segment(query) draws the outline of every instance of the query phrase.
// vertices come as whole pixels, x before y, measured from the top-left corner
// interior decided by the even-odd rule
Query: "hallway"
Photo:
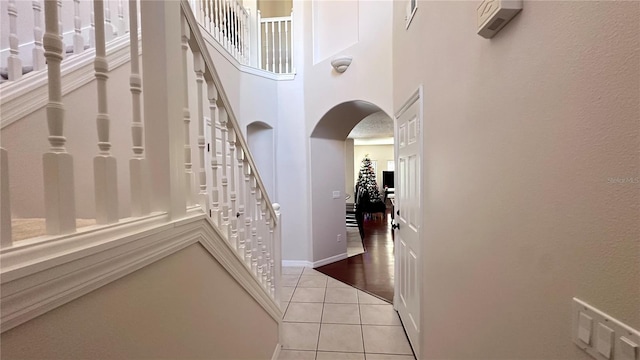
[[[364,220],[364,226],[365,236],[363,240],[365,252],[334,263],[317,268],[317,271],[357,288],[376,295],[392,303],[394,291],[394,255],[393,251],[394,245],[393,234],[391,227],[390,210],[388,209],[384,220]]]
[[[412,351],[397,314],[390,304],[309,268],[291,267],[283,267],[283,284],[282,307],[284,314],[282,337],[282,350],[278,359],[313,360],[343,359],[348,360],[413,360]]]

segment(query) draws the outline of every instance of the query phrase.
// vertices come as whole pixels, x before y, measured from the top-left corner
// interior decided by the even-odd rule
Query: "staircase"
[[[87,303],[90,294],[104,293],[143,270],[149,272],[188,250],[196,254],[202,248],[242,291],[233,296],[253,298],[249,304],[238,298],[238,307],[255,310],[251,304],[257,303],[270,320],[265,322],[265,331],[275,323],[275,335],[263,336],[263,342],[277,348],[277,329],[283,315],[279,306],[281,267],[279,204],[272,205],[201,33],[210,27],[240,60],[248,62],[248,18],[235,0],[160,2],[94,0],[90,2],[45,0],[32,2],[35,38],[31,51],[21,53],[17,33],[21,2],[9,0],[10,48],[6,79],[0,86],[2,114],[2,146],[0,150],[1,238],[0,244],[1,312],[2,352],[23,358],[30,354],[57,354],[62,345],[42,343],[27,351],[28,346],[10,344],[24,340],[16,334],[70,308],[66,304]],[[178,347],[186,352],[213,345],[221,352],[225,342],[208,340]],[[87,348],[59,352],[63,358],[91,355],[95,338],[89,338]],[[66,45],[62,22],[73,13],[72,49]],[[256,324],[248,322],[224,331],[241,333],[256,332]],[[132,353],[116,340],[111,347],[131,356],[149,356],[152,352]],[[89,28],[83,28],[81,19],[89,10],[92,14]],[[219,9],[224,16],[202,23]],[[119,80],[129,91],[128,95],[113,84]],[[185,307],[178,316],[196,311]],[[117,10],[117,21],[111,19],[111,10]],[[44,34],[39,24],[44,14]],[[93,112],[92,120],[84,113]]]

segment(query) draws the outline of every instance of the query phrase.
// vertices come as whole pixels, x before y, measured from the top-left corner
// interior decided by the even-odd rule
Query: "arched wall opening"
[[[257,167],[261,178],[271,201],[276,201],[275,184],[275,147],[274,132],[273,128],[264,122],[256,121],[247,125],[247,139],[248,145]]]
[[[343,103],[335,106],[325,113],[314,128],[310,136],[310,150],[309,154],[310,168],[312,255],[314,267],[320,266],[347,258],[347,246],[345,216],[345,185],[346,171],[354,171],[346,169],[346,143],[347,137],[351,131],[358,123],[371,114],[382,111],[377,105],[364,101],[355,100]]]

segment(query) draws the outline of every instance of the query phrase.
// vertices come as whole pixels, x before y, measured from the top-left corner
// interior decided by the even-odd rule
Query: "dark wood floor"
[[[341,281],[391,302],[393,301],[394,287],[394,257],[393,252],[394,246],[393,233],[391,229],[391,222],[389,210],[385,218],[376,220],[368,219],[364,221],[365,237],[363,241],[365,253],[351,257],[347,259],[317,268],[316,270]]]

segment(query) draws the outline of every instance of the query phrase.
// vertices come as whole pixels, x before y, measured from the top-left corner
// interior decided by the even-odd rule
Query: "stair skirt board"
[[[63,241],[49,242],[25,243],[16,247],[3,249],[4,265],[1,289],[3,294],[1,305],[0,331],[6,331],[89,293],[94,290],[117,280],[137,270],[147,266],[194,243],[200,243],[270,316],[278,322],[282,319],[282,311],[242,261],[236,256],[235,252],[200,209],[181,219],[165,222],[166,214],[152,215],[132,223],[124,230],[122,226],[96,230],[85,234],[73,234]],[[51,257],[34,262],[29,260],[42,253],[43,249],[56,250]]]

